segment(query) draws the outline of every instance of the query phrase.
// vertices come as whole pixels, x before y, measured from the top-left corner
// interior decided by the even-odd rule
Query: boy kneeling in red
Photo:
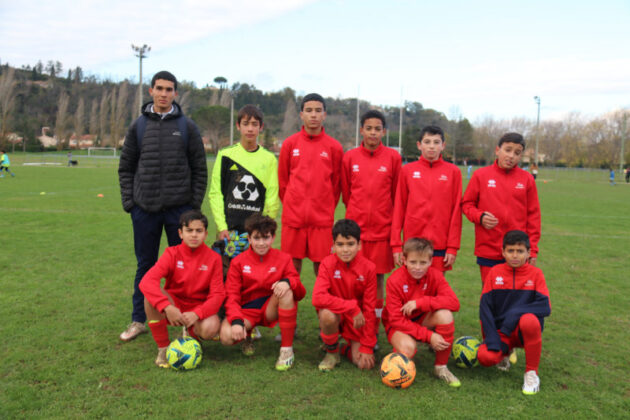
[[[506,262],[492,267],[485,279],[480,304],[480,318],[484,335],[484,342],[478,350],[478,361],[485,366],[497,365],[499,369],[506,371],[510,368],[509,355],[514,347],[521,347],[525,349],[526,365],[522,390],[524,394],[531,395],[539,392],[540,382],[538,372],[542,346],[541,336],[544,324],[544,317],[549,316],[551,312],[549,294],[542,271],[538,268],[528,263],[530,256],[530,239],[524,231],[512,230],[504,236],[502,254]]]
[[[383,324],[395,352],[399,352],[411,359],[416,354],[418,341],[429,343],[435,354],[434,375],[452,387],[459,387],[462,383],[448,370],[447,365],[454,337],[454,321],[452,312],[458,311],[460,307],[459,301],[440,270],[432,267],[433,247],[428,239],[411,238],[404,243],[402,261],[404,265],[395,271],[387,280],[385,309],[383,315]]]
[[[143,277],[139,286],[145,297],[144,305],[152,335],[158,346],[158,355],[154,363],[160,367],[169,368],[166,356],[166,350],[170,342],[167,324],[186,327],[191,337],[209,340],[217,334],[220,324],[217,313],[225,298],[225,291],[222,279],[222,262],[218,254],[205,245],[208,220],[199,210],[191,210],[181,214],[179,233],[182,243],[176,246],[168,247],[158,261]],[[165,278],[164,288],[160,289],[161,278]]]
[[[305,297],[306,291],[293,264],[291,256],[279,250],[271,248],[275,238],[277,223],[270,217],[254,214],[246,219],[245,226],[251,246],[232,260],[226,279],[227,300],[225,304],[226,316],[221,326],[220,338],[223,345],[231,345],[243,341],[242,348],[244,355],[251,356],[254,352],[250,332],[257,325],[273,328],[278,322],[282,338],[280,352],[275,368],[280,371],[285,371],[291,368],[294,362],[293,341],[295,332],[297,313],[297,302]]]

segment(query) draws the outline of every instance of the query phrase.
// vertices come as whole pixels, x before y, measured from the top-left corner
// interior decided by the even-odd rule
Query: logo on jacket
[[[519,183],[516,184],[515,189],[525,189],[525,188],[524,184],[523,184],[519,182]]]
[[[498,275],[495,279],[495,284],[498,285],[504,285],[504,281],[503,277],[499,276]]]
[[[251,267],[248,265],[244,265],[243,268],[243,273],[251,273]]]
[[[341,274],[340,270],[335,270],[333,276],[333,278],[337,279],[341,279]]]
[[[420,179],[421,178],[421,174],[420,171],[414,171],[412,177],[412,178],[416,179]]]
[[[233,191],[233,195],[235,199],[240,200],[255,201],[259,196],[253,177],[250,175],[244,175],[237,184]]]
[[[494,179],[490,179],[489,181],[488,179],[488,183],[487,187],[490,188],[496,188],[496,181]]]
[[[421,288],[426,291],[428,287],[428,283],[424,283],[423,287]]]
[[[300,156],[300,152],[299,149],[295,148],[294,150],[293,148],[292,155],[295,157]]]
[[[269,269],[268,273],[273,273],[277,271],[277,268],[274,266],[273,266]]]
[[[387,167],[385,166],[380,166],[380,169],[379,167],[378,172],[387,172]]]
[[[184,262],[180,260],[178,260],[177,263],[176,267],[179,269],[184,269]]]
[[[408,286],[409,285],[405,284],[403,286],[403,291],[404,293],[408,293]]]
[[[525,284],[525,287],[533,287],[534,285],[534,284],[533,280],[529,279],[528,279]]]
[[[199,267],[199,271],[206,271],[208,270],[208,266],[204,264],[203,264]]]
[[[443,174],[442,174],[438,180],[439,181],[448,181],[448,179],[447,175]]]
[[[352,172],[359,172],[359,165],[357,164],[353,164],[352,167]]]
[[[363,276],[361,275],[360,274],[357,278],[357,281],[363,282],[365,280]]]
[[[180,136],[181,138],[181,133],[180,131],[176,131],[171,134],[174,136]]]
[[[320,155],[322,157],[327,158],[329,157],[327,152],[326,151],[322,151]]]

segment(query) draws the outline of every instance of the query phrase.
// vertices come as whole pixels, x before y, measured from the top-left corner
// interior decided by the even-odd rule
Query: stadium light
[[[139,75],[138,98],[138,106],[137,110],[140,115],[142,111],[141,109],[143,101],[143,94],[142,87],[143,83],[142,78],[142,60],[147,57],[146,53],[148,53],[152,48],[146,44],[140,47],[133,44],[131,44],[132,50],[135,51],[135,56],[139,58]]]
[[[540,113],[540,106],[541,100],[539,96],[534,96],[534,99],[537,104],[537,113],[536,132],[535,153],[535,165],[538,166],[539,160],[539,153],[538,155],[539,147],[539,139],[540,135],[539,131]]]

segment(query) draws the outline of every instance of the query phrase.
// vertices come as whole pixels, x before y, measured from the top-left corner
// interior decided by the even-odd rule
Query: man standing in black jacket
[[[182,213],[191,209],[200,209],[207,188],[207,172],[206,157],[202,139],[194,122],[183,115],[181,108],[174,100],[177,96],[177,81],[174,75],[166,71],[160,71],[153,76],[149,92],[153,100],[142,106],[142,115],[132,123],[127,132],[121,154],[118,172],[123,209],[131,214],[134,237],[134,247],[137,260],[137,268],[134,285],[132,322],[120,335],[121,341],[129,341],[148,330],[145,324],[144,297],[138,286],[143,276],[157,261],[163,228],[166,232],[169,247],[181,243],[178,233],[179,218]]]

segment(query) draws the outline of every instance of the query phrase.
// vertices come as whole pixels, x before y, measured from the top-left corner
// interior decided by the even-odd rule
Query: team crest
[[[352,171],[355,172],[359,172],[359,165],[357,164],[353,164],[352,167]]]
[[[199,267],[199,271],[207,271],[208,269],[207,265],[203,264]]]
[[[525,186],[521,183],[520,182],[516,184],[515,189],[525,189]]]
[[[438,180],[439,181],[448,181],[448,179],[447,175],[443,174],[442,174]]]
[[[496,188],[496,181],[494,179],[490,179],[489,181],[488,179],[488,183],[487,187],[490,188]]]
[[[503,277],[499,276],[498,275],[495,279],[495,284],[498,285],[504,285],[504,281]]]
[[[378,172],[387,172],[387,167],[383,166],[380,166],[379,170],[378,168]]]
[[[414,171],[412,177],[412,178],[416,179],[420,179],[421,178],[421,174],[420,171]]]
[[[403,286],[403,291],[404,293],[408,293],[408,286],[409,285],[405,284]]]
[[[329,157],[327,152],[326,151],[322,151],[320,155],[322,157],[327,158]]]
[[[177,268],[180,269],[184,269],[184,262],[180,260],[178,260],[177,263]]]
[[[357,278],[357,281],[363,282],[365,280],[363,276],[361,275],[360,274]]]
[[[243,268],[243,273],[251,273],[251,267],[248,265],[244,265]]]
[[[269,273],[273,273],[277,271],[277,268],[274,266],[270,268],[268,272]]]
[[[295,148],[294,150],[293,148],[292,154],[294,157],[298,157],[300,156],[300,152],[299,149]]]
[[[334,275],[333,273],[333,277],[337,279],[341,279],[341,274],[340,270],[335,270]]]

